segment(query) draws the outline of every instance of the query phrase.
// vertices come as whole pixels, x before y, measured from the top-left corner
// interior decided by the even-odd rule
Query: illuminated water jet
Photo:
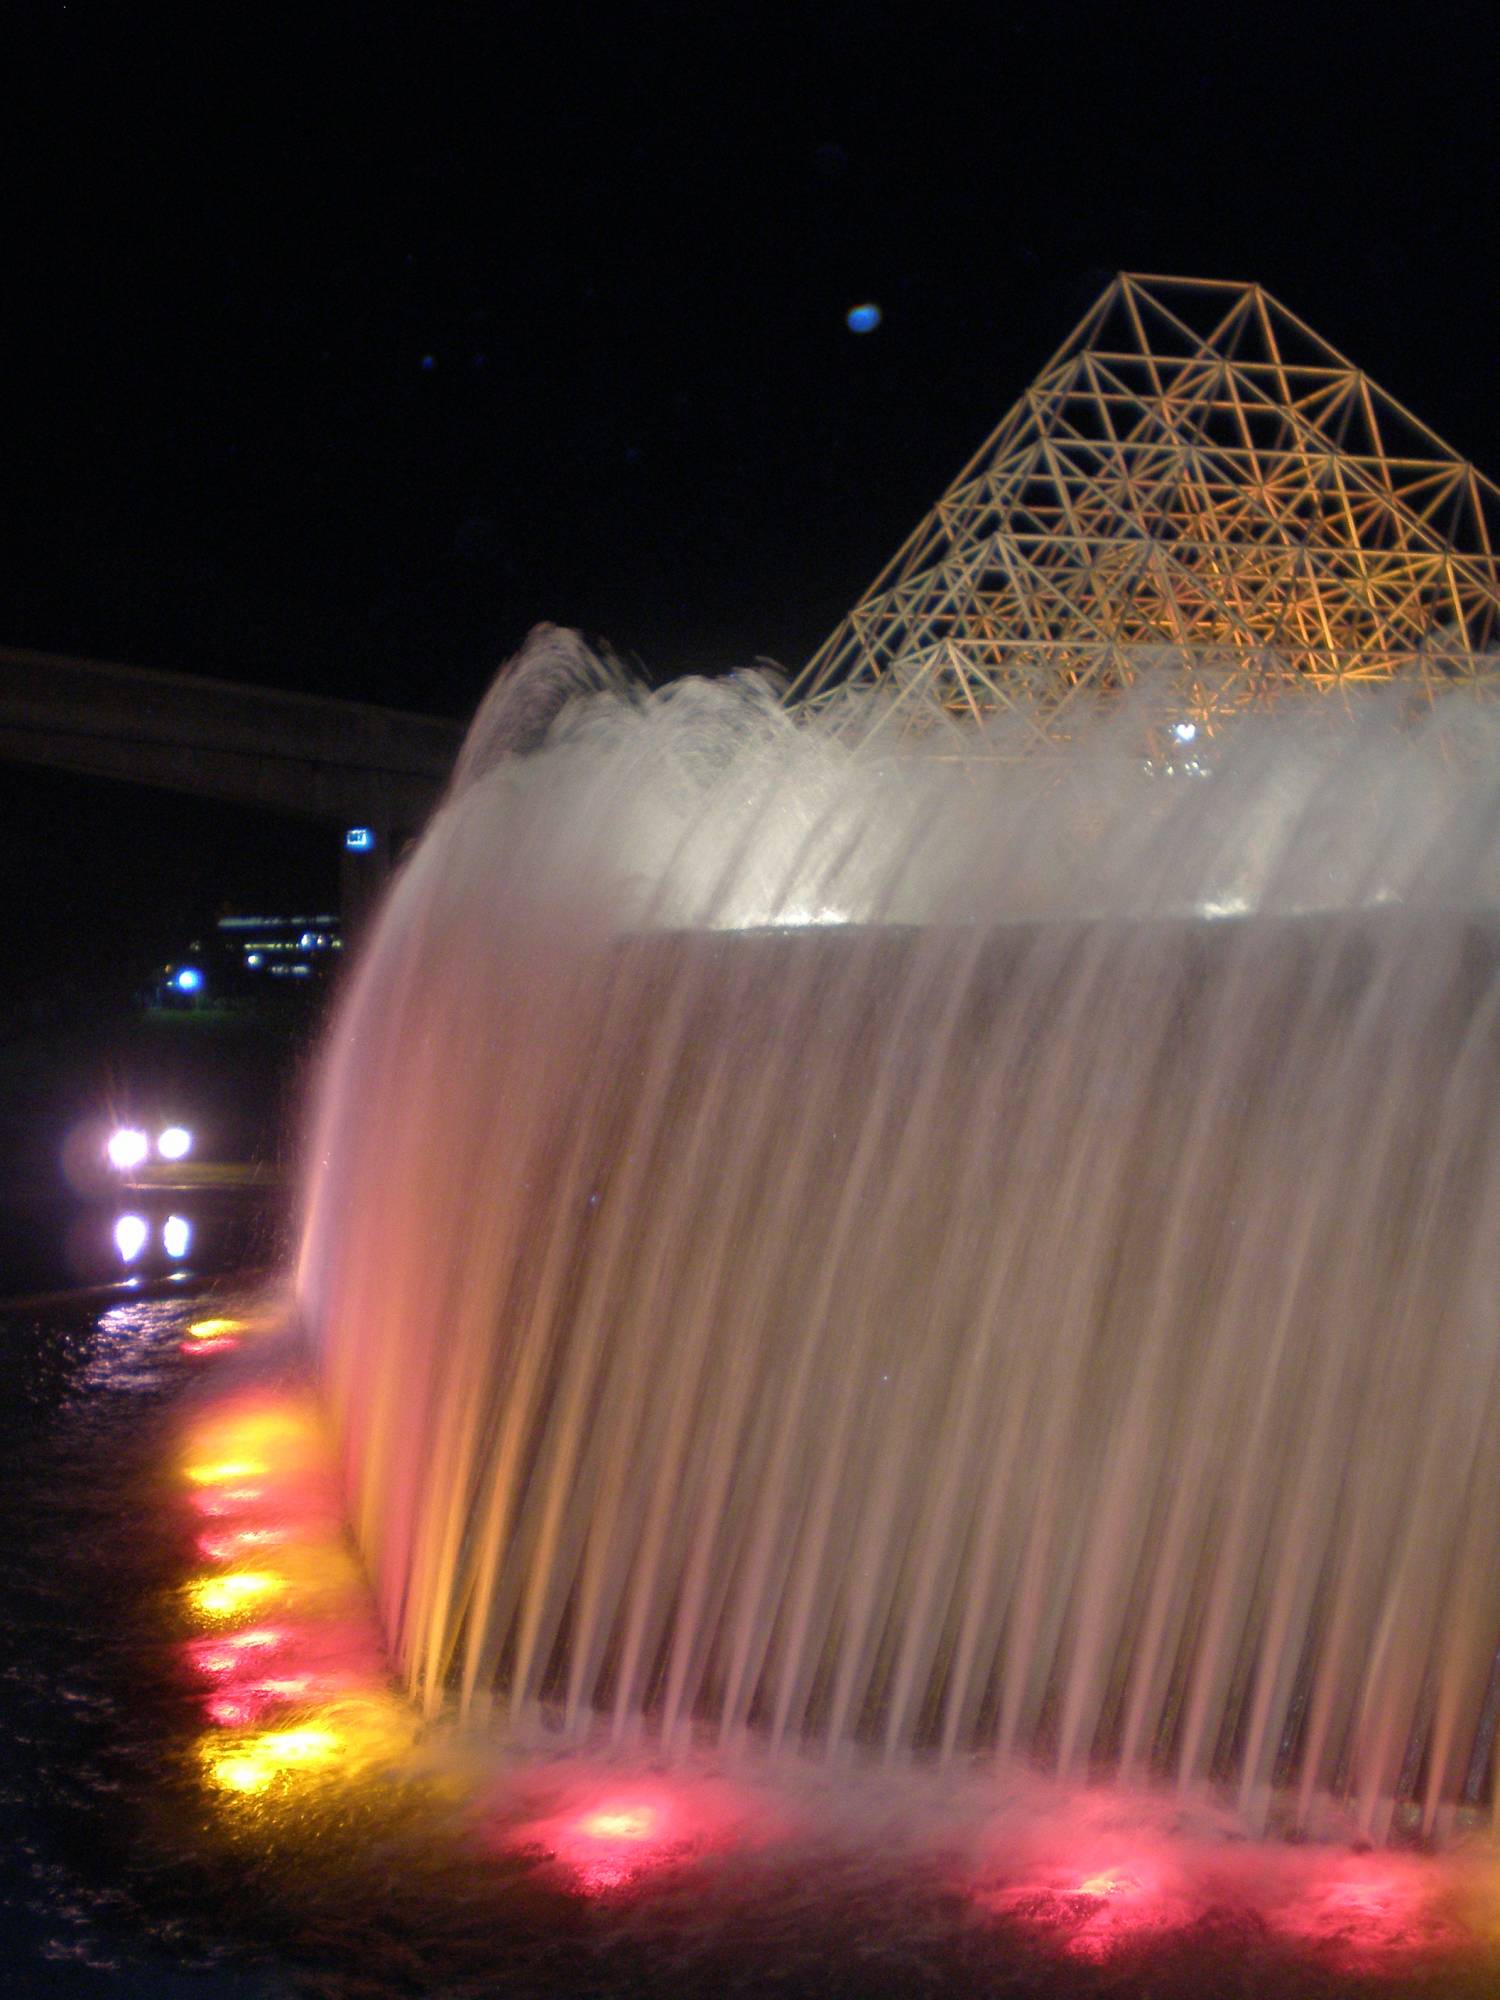
[[[514,1735],[958,1763],[977,1756],[1224,1797],[1245,1825],[1441,1833],[1490,1800],[1500,1536],[1500,1163],[1496,1156],[1500,791],[1492,722],[1462,705],[1411,731],[1384,711],[1335,731],[1248,721],[1219,733],[1186,784],[1143,766],[1137,710],[1079,734],[1065,768],[963,758],[943,726],[878,752],[794,723],[755,678],[645,697],[563,635],[544,634],[482,708],[447,801],[400,876],[346,1000],[327,1060],[312,1149],[298,1287],[343,1456],[347,1497],[391,1645],[425,1708],[502,1717]]]

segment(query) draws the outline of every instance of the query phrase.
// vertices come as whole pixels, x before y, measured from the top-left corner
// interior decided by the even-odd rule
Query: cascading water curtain
[[[1028,1758],[1062,1774],[1221,1790],[1253,1825],[1310,1825],[1335,1801],[1379,1838],[1399,1811],[1433,1835],[1489,1797],[1500,1608],[1500,1148],[1500,769],[1488,720],[1453,707],[1413,735],[1384,711],[1325,733],[1250,719],[1174,773],[1142,760],[1137,710],[1100,723],[1059,766],[934,730],[893,750],[850,723],[799,726],[758,678],[643,694],[562,634],[546,633],[489,698],[445,803],[396,884],[329,1039],[310,1149],[298,1290],[344,1453],[349,1503],[393,1649],[421,1702],[554,1733],[891,1759]]]

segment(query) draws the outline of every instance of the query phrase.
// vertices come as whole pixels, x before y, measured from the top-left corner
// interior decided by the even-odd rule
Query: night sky
[[[1119,267],[1260,280],[1481,466],[1500,473],[1500,401],[1494,385],[1497,58],[1486,10],[1318,21],[1302,9],[879,6],[560,8],[511,5],[170,9],[24,3],[8,10],[0,356],[6,462],[2,642],[269,682],[461,715],[538,618],[584,626],[661,677],[764,657],[800,665]],[[154,887],[122,874],[124,906],[182,916],[211,892],[274,886],[307,838],[118,788],[8,771],[0,826],[18,897],[41,895],[61,928],[91,920],[110,825]],[[866,299],[883,308],[878,331],[851,334],[845,312]]]

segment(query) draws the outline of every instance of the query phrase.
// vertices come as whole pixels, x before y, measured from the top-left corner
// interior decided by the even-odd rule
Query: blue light
[[[882,309],[872,301],[851,307],[846,315],[846,324],[851,331],[857,334],[873,332],[882,322]]]
[[[196,967],[184,966],[174,975],[172,983],[182,993],[195,993],[203,987],[203,974]]]
[[[376,844],[376,837],[373,829],[365,826],[357,826],[346,829],[344,843],[347,851],[364,852],[373,850]]]

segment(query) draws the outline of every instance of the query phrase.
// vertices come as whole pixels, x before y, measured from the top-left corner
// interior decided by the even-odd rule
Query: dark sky
[[[1487,10],[1329,16],[1301,7],[507,5],[164,7],[21,3],[7,10],[0,377],[5,447],[2,641],[467,713],[495,665],[540,617],[583,625],[662,676],[764,656],[799,665],[1118,267],[1259,279],[1477,462],[1500,471],[1500,407],[1494,376],[1497,59]],[[10,821],[46,820],[55,780],[12,785]],[[843,315],[865,298],[884,308],[880,330],[857,338]],[[111,788],[68,793],[85,823]]]

